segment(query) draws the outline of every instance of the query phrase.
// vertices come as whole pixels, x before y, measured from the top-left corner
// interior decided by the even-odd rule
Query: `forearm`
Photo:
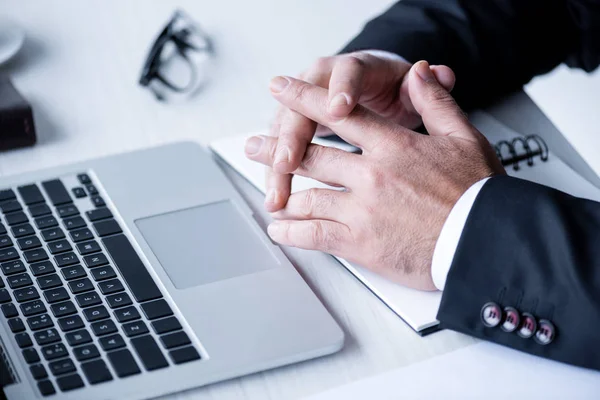
[[[509,177],[497,177],[491,179],[484,185],[473,206],[464,229],[447,278],[438,318],[445,327],[533,354],[588,368],[600,369],[600,337],[596,334],[600,324],[600,247],[597,242],[600,237],[600,203],[579,199],[546,187]],[[491,301],[502,308],[513,307],[518,311],[522,322],[524,313],[530,313],[539,326],[542,319],[550,321],[555,327],[555,334],[551,343],[544,345],[533,337],[525,338],[518,335],[518,330],[506,333],[500,326],[487,327],[481,317],[482,307]]]

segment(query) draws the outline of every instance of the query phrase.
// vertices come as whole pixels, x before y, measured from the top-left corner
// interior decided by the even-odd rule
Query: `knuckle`
[[[367,165],[364,169],[364,175],[363,179],[368,186],[373,189],[376,188],[381,188],[384,184],[386,179],[385,177],[385,173],[382,168],[381,168],[375,163]]]
[[[311,69],[314,71],[321,72],[328,69],[331,63],[333,58],[331,57],[319,57],[314,63]]]
[[[331,240],[326,231],[325,227],[321,221],[311,221],[311,238],[316,247],[320,248],[325,250],[331,248]]]
[[[351,54],[347,56],[342,58],[340,61],[342,63],[350,69],[361,69],[365,67],[366,63],[363,59]]]
[[[307,190],[303,199],[300,211],[301,216],[306,218],[310,218],[314,214],[315,200],[317,196],[317,189],[313,188]]]
[[[319,146],[310,146],[307,150],[304,157],[301,162],[301,168],[307,171],[314,169],[316,165],[323,156],[324,147]]]
[[[306,96],[306,93],[308,88],[308,84],[304,83],[297,83],[299,84],[292,85],[291,92],[291,97],[294,102],[302,102]]]

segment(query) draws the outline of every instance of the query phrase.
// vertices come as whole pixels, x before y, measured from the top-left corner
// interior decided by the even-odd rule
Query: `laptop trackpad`
[[[272,268],[278,266],[278,261],[234,205],[229,200],[144,218],[134,221],[176,288],[183,289]]]

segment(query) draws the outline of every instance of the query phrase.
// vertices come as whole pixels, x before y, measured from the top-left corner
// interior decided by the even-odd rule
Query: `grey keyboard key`
[[[61,340],[60,336],[58,332],[54,327],[49,329],[45,329],[34,333],[34,338],[38,345],[42,346],[58,342]]]
[[[58,179],[42,182],[42,185],[53,205],[57,206],[60,205],[73,202],[71,198],[63,183]]]
[[[34,276],[40,276],[55,272],[55,269],[53,265],[50,261],[42,261],[42,262],[31,264],[29,267]]]
[[[60,227],[54,227],[56,228],[52,228],[41,231],[41,235],[44,240],[44,241],[49,242],[51,241],[65,238],[65,234],[64,233]]]
[[[70,301],[66,301],[61,303],[53,304],[50,307],[52,312],[55,317],[58,318],[74,314],[78,311],[77,310],[74,304]]]
[[[44,303],[40,300],[39,299],[33,301],[21,304],[20,307],[21,311],[25,317],[27,317],[46,312],[46,307]]]
[[[42,194],[37,185],[33,184],[29,184],[31,185],[26,185],[18,187],[19,194],[20,194],[23,201],[26,205],[29,205],[37,203],[46,202]]]
[[[121,349],[123,350],[112,351],[107,354],[110,362],[118,377],[124,378],[125,377],[141,373],[140,369],[132,355],[128,349]]]

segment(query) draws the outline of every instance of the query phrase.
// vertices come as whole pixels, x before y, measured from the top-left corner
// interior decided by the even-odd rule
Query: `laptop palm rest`
[[[277,267],[279,263],[268,248],[231,201],[227,200],[139,219],[135,223],[173,284],[178,289],[185,289]]]

